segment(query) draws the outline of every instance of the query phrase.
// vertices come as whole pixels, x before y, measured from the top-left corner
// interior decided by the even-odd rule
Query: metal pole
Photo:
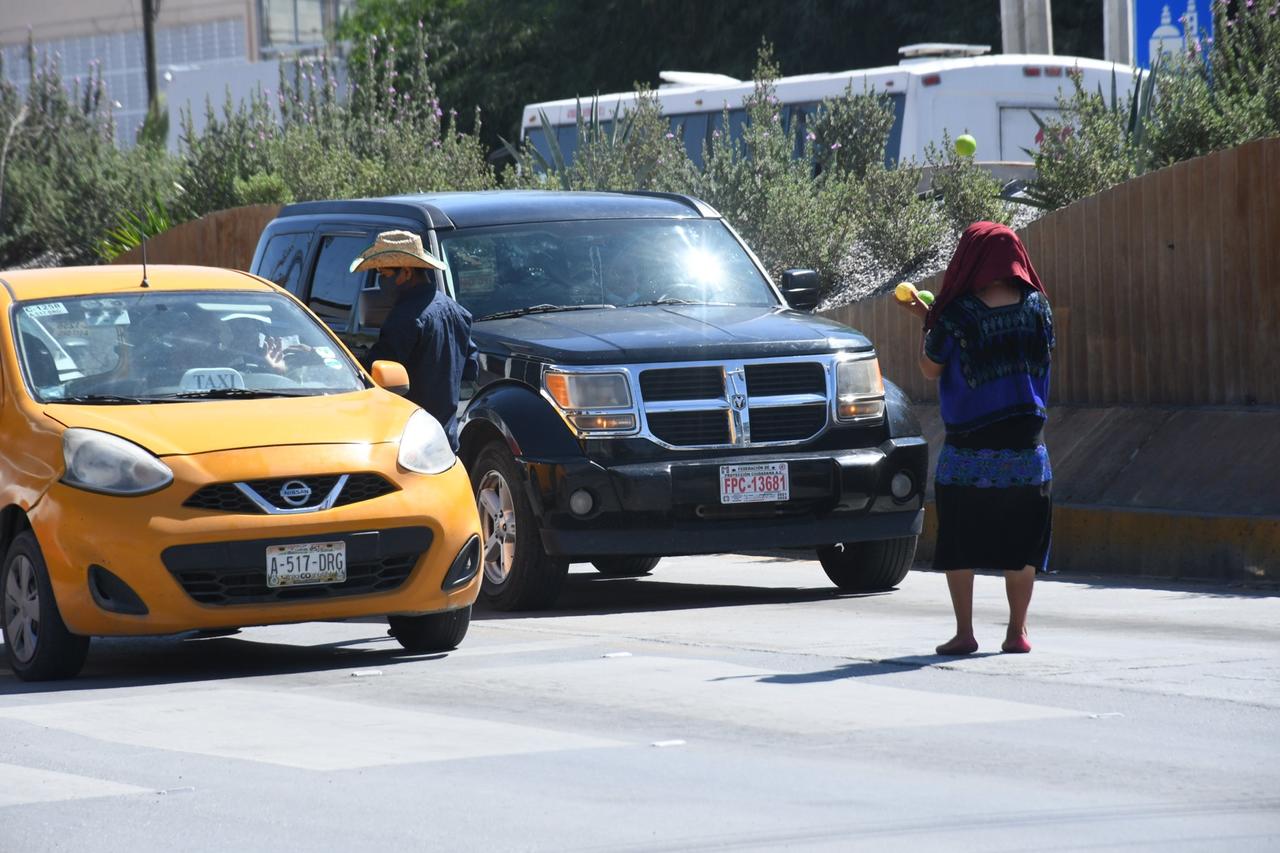
[[[1023,0],[1001,0],[1000,9],[1001,17],[1002,51],[1007,54],[1026,53],[1025,30],[1023,16]]]
[[[1130,66],[1134,63],[1134,36],[1133,4],[1132,0],[1104,0],[1104,59]]]
[[[1050,0],[1024,0],[1024,36],[1027,53],[1044,54],[1053,54],[1052,16]]]

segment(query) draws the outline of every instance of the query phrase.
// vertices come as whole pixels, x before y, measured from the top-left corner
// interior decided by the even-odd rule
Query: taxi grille
[[[277,509],[318,509],[337,483],[341,475],[335,474],[249,480],[243,483]],[[244,514],[262,514],[266,512],[239,489],[236,483],[228,482],[203,486],[182,504],[188,508]],[[333,506],[343,506],[383,496],[397,490],[395,485],[380,475],[372,473],[360,473],[349,476]],[[312,491],[309,499],[296,508],[284,501],[280,493],[285,484],[302,481]]]
[[[226,605],[327,598],[395,590],[407,579],[418,558],[417,553],[347,565],[347,581],[339,583],[273,588],[267,586],[265,570],[261,567],[222,569],[170,569],[172,573],[188,594],[199,603],[211,605]]]

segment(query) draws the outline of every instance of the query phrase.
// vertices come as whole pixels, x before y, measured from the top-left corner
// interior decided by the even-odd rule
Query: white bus
[[[775,92],[782,105],[784,125],[795,134],[798,154],[807,119],[824,99],[842,96],[851,84],[854,95],[867,91],[888,96],[895,114],[885,160],[923,162],[928,143],[940,144],[944,130],[953,138],[967,132],[977,139],[979,161],[1017,165],[1031,163],[1025,150],[1037,147],[1040,130],[1031,113],[1045,119],[1058,115],[1058,94],[1072,92],[1069,74],[1079,72],[1087,91],[1101,90],[1110,102],[1113,83],[1121,100],[1131,92],[1135,68],[1092,59],[1055,55],[1009,54],[987,55],[987,46],[922,44],[900,48],[901,62],[896,66],[779,78]],[[753,91],[753,83],[721,75],[663,71],[664,84],[655,93],[674,131],[682,129],[686,149],[695,163],[701,164],[703,143],[715,130],[722,130],[724,110],[728,110],[730,136],[737,136],[746,120],[742,102]],[[571,163],[577,139],[578,110],[588,111],[595,100],[600,118],[607,123],[617,111],[623,115],[636,101],[636,93],[618,93],[529,104],[522,113],[521,138],[551,160],[550,150],[539,114],[546,113],[566,163]]]

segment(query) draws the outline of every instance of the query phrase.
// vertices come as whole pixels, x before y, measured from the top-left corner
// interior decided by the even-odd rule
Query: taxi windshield
[[[161,291],[126,295],[89,296],[20,302],[14,308],[15,344],[25,380],[36,401],[92,404],[170,402],[218,398],[321,395],[353,391],[366,387],[355,365],[329,335],[295,303],[280,294],[238,291]]]

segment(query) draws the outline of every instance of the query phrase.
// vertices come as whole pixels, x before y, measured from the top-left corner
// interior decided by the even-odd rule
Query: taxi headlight
[[[861,421],[878,420],[884,416],[884,388],[878,361],[875,357],[869,357],[840,362],[837,366],[837,417],[843,421]]]
[[[549,371],[545,374],[544,383],[548,393],[562,410],[624,409],[631,407],[631,398],[626,377],[620,373],[574,373]]]
[[[138,445],[115,435],[90,429],[70,428],[63,433],[63,449],[65,468],[62,482],[74,487],[90,491],[119,496],[136,496],[156,491],[170,484],[174,478],[171,469],[150,452]]]
[[[456,458],[446,434],[438,421],[424,410],[419,409],[410,416],[401,438],[397,462],[404,468],[421,474],[436,474],[444,472],[454,465]]]

